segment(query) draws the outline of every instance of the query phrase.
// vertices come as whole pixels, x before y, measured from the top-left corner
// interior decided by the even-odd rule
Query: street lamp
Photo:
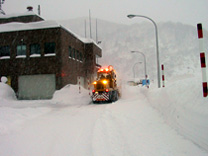
[[[144,58],[144,71],[145,75],[146,87],[147,85],[147,73],[146,62],[146,58],[143,52],[137,51],[131,51],[131,53],[140,53]]]
[[[146,16],[140,15],[135,15],[129,14],[131,15],[126,16],[131,19],[132,18],[136,17],[140,17],[145,18],[149,20],[154,24],[155,28],[156,42],[156,47],[157,61],[157,68],[158,82],[158,88],[162,87],[161,86],[160,71],[160,63],[159,52],[158,37],[158,31],[156,23],[150,18]]]
[[[135,72],[135,68],[137,64],[141,64],[143,62],[136,62],[133,67],[132,69],[133,71],[134,77],[134,81],[136,76],[134,75],[136,75]]]

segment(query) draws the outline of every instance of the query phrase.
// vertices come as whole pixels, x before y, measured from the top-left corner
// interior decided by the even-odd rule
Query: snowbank
[[[35,118],[50,111],[52,109],[48,108],[42,108],[42,107],[34,109],[35,108],[29,108],[31,107],[30,103],[33,103],[32,101],[29,103],[25,104],[24,103],[23,101],[18,101],[16,97],[15,93],[12,88],[8,85],[4,83],[0,82],[0,136],[3,135],[7,135],[14,132],[14,131],[18,131],[21,130],[22,127],[21,127],[23,123],[27,121]],[[36,101],[33,102],[35,103],[34,104],[38,102]]]
[[[208,112],[208,98],[203,98],[201,78],[202,77],[198,76],[192,77],[184,77],[180,80],[173,80],[167,83],[168,85],[167,87],[159,89],[157,88],[150,88],[150,90],[144,90],[147,97],[152,106],[160,112],[163,116],[168,124],[172,126],[175,129],[182,135],[191,140],[196,144],[202,147],[208,151]]]
[[[81,87],[81,91],[79,94],[79,86],[77,85],[68,85],[64,87],[60,90],[57,90],[54,94],[52,99],[50,100],[17,100],[15,93],[12,88],[8,85],[0,82],[0,106],[14,106],[19,108],[24,107],[32,107],[39,106],[43,105],[44,106],[46,102],[52,105],[58,104],[58,105],[62,104],[63,105],[82,105],[91,103],[91,96],[89,96],[89,91]]]
[[[70,105],[82,105],[91,103],[91,99],[89,95],[89,91],[81,87],[81,93],[79,93],[79,86],[77,85],[68,85],[64,87],[61,90],[57,91],[54,93],[52,101],[56,103],[58,103]]]
[[[4,100],[2,99],[7,100],[16,100],[16,96],[15,93],[12,88],[8,85],[4,83],[0,82],[0,100]]]

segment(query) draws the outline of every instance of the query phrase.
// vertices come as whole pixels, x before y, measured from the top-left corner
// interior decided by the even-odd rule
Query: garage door
[[[52,98],[53,94],[55,91],[55,75],[53,74],[47,74],[43,75],[30,75],[20,76],[18,79],[18,95],[19,99],[48,99]]]

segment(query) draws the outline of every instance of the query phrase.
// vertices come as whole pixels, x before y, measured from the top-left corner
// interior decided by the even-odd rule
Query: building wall
[[[73,35],[69,35],[68,31],[64,29],[61,29],[61,33],[62,61],[62,69],[60,70],[66,75],[62,78],[63,80],[64,85],[69,84],[67,83],[77,84],[77,77],[81,76],[81,77],[85,78],[84,80],[86,85],[88,83],[87,81],[89,78],[92,82],[92,79],[94,74],[97,70],[96,65],[96,59],[95,54],[99,55],[100,57],[102,56],[101,51],[102,50],[93,43],[87,43],[89,44],[84,43],[74,36]],[[69,45],[72,49],[76,50],[75,57],[70,57],[69,54]],[[81,60],[79,56],[81,52],[82,58]],[[87,88],[87,85],[83,86]],[[63,71],[67,72],[65,74]]]
[[[100,57],[102,56],[101,49],[99,47],[92,43],[89,43],[85,45],[85,62],[84,66],[85,65],[84,69],[86,72],[86,73],[90,79],[90,81],[92,81],[96,75],[98,68],[97,69],[96,59],[96,55],[100,56]]]
[[[61,67],[60,52],[61,47],[60,46],[60,42],[59,38],[60,34],[60,28],[56,28],[54,29],[33,30],[29,31],[14,32],[4,33],[0,33],[0,38],[3,38],[3,40],[0,40],[0,46],[10,46],[10,59],[0,59],[0,66],[2,67],[0,71],[0,76],[11,76],[11,85],[17,93],[18,89],[18,76],[23,75],[47,74],[55,74],[57,83],[56,84],[56,88],[60,90],[61,83],[59,79],[60,71]],[[44,43],[46,43],[47,42],[55,42],[56,46],[55,53],[56,51],[56,56],[44,56]],[[41,50],[41,56],[39,57],[30,57],[30,44],[33,44],[36,43],[40,44]],[[25,44],[27,48],[26,53],[26,58],[16,58],[16,47],[20,44]]]
[[[83,57],[84,55],[84,43],[82,42],[74,36],[64,29],[61,29],[61,42],[62,50],[61,48],[62,62],[61,71],[64,73],[63,82],[64,85],[71,83],[72,84],[77,84],[77,77],[79,76],[83,76],[84,78],[83,64],[84,60],[82,61],[79,59],[77,50],[78,51],[82,54]],[[69,54],[69,48],[71,48],[71,52],[73,52],[73,54],[75,49],[75,56],[76,57],[70,57]]]
[[[77,80],[78,76],[84,77],[85,84],[87,84],[87,79],[90,78],[92,79],[93,75],[96,71],[96,58],[95,54],[101,55],[101,49],[96,46],[92,43],[86,44],[65,29],[61,27],[53,28],[35,30],[31,30],[14,32],[0,33],[0,46],[10,46],[10,59],[0,59],[0,76],[11,76],[11,85],[15,92],[18,92],[18,77],[24,75],[52,74],[54,74],[56,78],[56,89],[60,89],[68,84],[77,84]],[[44,49],[44,44],[47,42],[54,42],[56,46],[55,47],[55,56],[45,56]],[[30,44],[40,44],[41,51],[41,55],[38,57],[30,57]],[[17,45],[22,45],[26,45],[26,58],[16,58]],[[75,51],[75,56],[71,57],[69,55],[69,47]],[[81,60],[80,55],[83,55]]]

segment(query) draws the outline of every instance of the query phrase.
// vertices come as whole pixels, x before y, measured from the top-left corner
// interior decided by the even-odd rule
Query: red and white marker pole
[[[164,69],[164,65],[163,64],[161,65],[162,71],[162,84],[164,88],[165,86],[165,80]]]
[[[79,95],[81,92],[81,87],[80,76],[79,77]]]
[[[148,81],[148,79],[147,81],[148,77],[149,76],[145,75],[146,83],[147,88],[149,88]]]
[[[200,23],[198,24],[197,25],[198,35],[199,43],[200,57],[202,72],[202,80],[203,92],[203,96],[206,97],[207,97],[208,91],[207,85],[207,81],[206,66],[206,62],[205,53],[204,46],[203,33],[202,24]]]

